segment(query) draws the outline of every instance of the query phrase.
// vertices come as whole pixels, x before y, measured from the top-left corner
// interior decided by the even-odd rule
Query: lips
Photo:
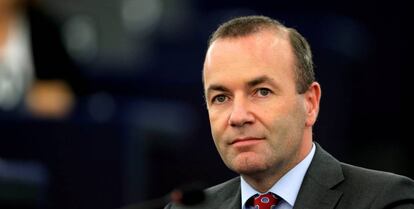
[[[235,147],[240,147],[251,146],[261,142],[264,138],[250,137],[244,137],[242,138],[237,138],[230,143],[230,145],[237,146]]]

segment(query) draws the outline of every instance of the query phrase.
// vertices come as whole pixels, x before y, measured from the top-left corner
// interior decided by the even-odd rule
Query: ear
[[[321,94],[321,88],[318,82],[313,82],[305,93],[304,96],[305,96],[306,116],[306,121],[305,125],[308,126],[313,126],[316,121],[318,115],[320,102]]]

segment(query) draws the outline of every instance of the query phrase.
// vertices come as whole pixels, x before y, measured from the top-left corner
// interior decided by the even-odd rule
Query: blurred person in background
[[[322,209],[343,209],[347,208],[358,209],[383,209],[387,208],[410,209],[414,208],[414,181],[404,176],[352,166],[338,161],[313,140],[312,128],[318,117],[321,94],[321,88],[314,75],[312,56],[309,44],[296,30],[286,27],[277,21],[263,16],[250,16],[233,19],[223,24],[212,34],[204,62],[203,81],[207,106],[213,139],[220,156],[226,165],[240,176],[206,190],[206,199],[204,203],[193,207],[182,206],[173,203],[165,207],[174,209],[183,208],[270,209],[290,209],[295,208]]]
[[[37,2],[29,0],[0,0],[0,117],[1,147],[3,148],[0,152],[0,208],[33,209],[42,207],[47,204],[46,199],[48,195],[48,171],[45,161],[40,159],[37,153],[50,149],[37,150],[42,142],[28,143],[31,139],[38,139],[37,133],[43,137],[56,139],[53,134],[49,134],[50,124],[46,124],[46,129],[41,126],[30,126],[32,119],[64,119],[68,117],[74,107],[76,96],[83,91],[83,80],[78,70],[65,51],[57,25],[37,7]],[[33,128],[36,132],[32,132]]]
[[[84,85],[80,74],[64,48],[58,28],[52,20],[36,8],[38,2],[34,0],[0,0],[0,116],[13,117],[21,113],[44,118],[62,118],[68,115],[71,111],[74,105],[76,95],[84,90]]]

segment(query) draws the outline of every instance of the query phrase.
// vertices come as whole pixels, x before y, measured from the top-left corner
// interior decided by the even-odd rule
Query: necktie
[[[268,193],[254,196],[253,203],[255,209],[272,209],[276,208],[277,202],[278,204],[278,199],[276,195],[272,193]]]

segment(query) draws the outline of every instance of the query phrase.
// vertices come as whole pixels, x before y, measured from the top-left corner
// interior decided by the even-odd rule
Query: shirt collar
[[[273,185],[269,191],[279,196],[290,205],[293,206],[296,200],[298,193],[307,170],[309,167],[315,153],[315,145],[313,144],[310,152],[302,161],[289,171],[277,182]],[[241,177],[241,192],[242,206],[244,206],[248,199],[252,196],[261,192],[258,192],[253,188],[245,181],[243,177]]]

